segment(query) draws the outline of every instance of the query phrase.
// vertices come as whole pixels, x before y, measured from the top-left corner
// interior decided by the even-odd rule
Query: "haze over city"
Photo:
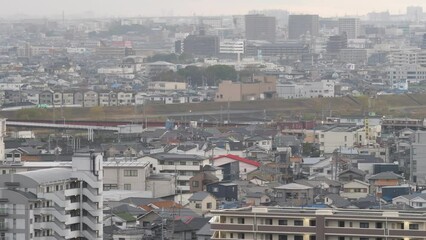
[[[80,14],[89,12],[93,15],[86,17],[121,16],[168,16],[173,15],[178,16],[205,15],[221,15],[244,14],[251,10],[278,9],[286,10],[293,13],[318,14],[325,17],[351,15],[363,15],[369,12],[376,11],[389,11],[393,14],[405,13],[405,6],[413,5],[426,7],[426,3],[422,0],[351,0],[238,0],[160,0],[156,1],[146,0],[38,0],[21,0],[9,1],[1,0],[0,17],[17,16],[30,16],[39,17],[62,16],[62,11],[70,15]]]

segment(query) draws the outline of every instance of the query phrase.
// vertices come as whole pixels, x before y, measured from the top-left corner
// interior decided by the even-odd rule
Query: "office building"
[[[423,8],[420,6],[409,6],[406,8],[406,12],[408,20],[413,21],[419,22],[423,17]]]
[[[245,29],[246,39],[249,40],[262,40],[271,42],[275,42],[276,34],[276,21],[275,17],[271,17],[263,15],[259,15],[255,14],[257,15],[245,15]]]
[[[360,34],[360,20],[357,18],[339,18],[338,21],[339,35],[341,35],[344,33],[346,33],[348,39],[353,39],[357,38]]]
[[[103,239],[103,201],[102,194],[103,188],[102,159],[102,155],[85,154],[81,153],[73,157],[72,168],[54,168],[16,173],[5,174],[0,176],[0,207],[1,211],[0,226],[1,239]]]
[[[297,39],[304,35],[314,36],[318,36],[319,30],[319,16],[317,15],[290,15],[289,17],[288,28],[288,38],[291,39]]]
[[[220,43],[219,38],[218,36],[204,35],[190,35],[184,39],[183,46],[183,53],[188,54],[196,56],[216,56],[219,52],[219,47]]]
[[[211,239],[215,240],[224,239],[256,239],[289,240],[362,240],[393,239],[423,239],[426,234],[426,218],[424,218],[425,211],[369,210],[355,209],[357,210],[335,209],[284,208],[273,207],[265,208],[256,208],[247,208],[228,210],[212,210],[213,217],[210,221],[213,234]]]
[[[310,53],[310,45],[299,42],[293,41],[285,41],[287,42],[275,43],[256,43],[254,42],[246,44],[245,51],[245,56],[256,56],[260,59],[264,57],[280,57],[281,59],[294,60],[298,60],[302,59],[302,56]]]
[[[327,44],[326,49],[328,54],[337,54],[341,51],[340,50],[344,49],[348,47],[348,41],[346,33],[344,33],[340,35],[330,36],[327,42]]]

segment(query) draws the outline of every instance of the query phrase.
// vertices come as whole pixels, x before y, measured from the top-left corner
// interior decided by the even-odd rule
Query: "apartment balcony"
[[[82,193],[93,202],[102,202],[102,196],[98,195],[97,196],[94,192],[94,189],[90,190],[92,189],[84,188]]]
[[[0,232],[3,232],[8,231],[9,227],[8,228],[8,223],[6,222],[0,222]]]
[[[73,202],[72,204],[69,200],[69,205],[68,203],[65,207],[65,210],[70,211],[68,210],[73,210],[81,208],[80,207],[80,203],[78,202]]]
[[[68,189],[64,190],[64,195],[68,197],[69,196],[75,196],[80,194],[80,189],[78,188],[71,188],[73,189]]]
[[[4,217],[8,216],[9,212],[9,209],[5,208],[0,208],[0,217]]]
[[[161,170],[176,171],[200,171],[200,166],[198,165],[162,165],[159,167]]]

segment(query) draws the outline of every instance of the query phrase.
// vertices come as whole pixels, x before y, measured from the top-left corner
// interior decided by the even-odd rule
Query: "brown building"
[[[219,85],[218,92],[217,90],[216,95],[215,102],[241,101],[252,100],[266,99],[270,99],[274,97],[276,92],[276,84],[277,80],[275,76],[254,76],[251,82],[246,83],[238,82],[233,82],[228,80],[222,81]]]

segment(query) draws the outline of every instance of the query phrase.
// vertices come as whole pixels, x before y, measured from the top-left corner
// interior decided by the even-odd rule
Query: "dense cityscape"
[[[181,15],[120,17],[68,16],[66,10],[51,17],[20,16],[0,17],[0,240],[48,239],[175,240],[245,239],[260,240],[426,240],[426,13],[421,6],[408,6],[397,14],[388,10],[352,15],[341,13],[335,17],[289,11],[284,4],[281,9],[255,10],[233,15]]]

